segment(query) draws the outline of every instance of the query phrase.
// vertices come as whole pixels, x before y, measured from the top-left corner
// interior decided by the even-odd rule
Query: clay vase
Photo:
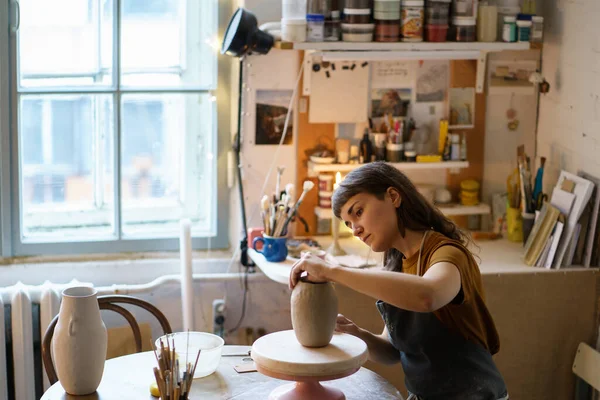
[[[329,345],[335,329],[338,309],[338,301],[333,284],[329,282],[321,283],[314,283],[300,280],[293,290],[291,297],[291,316],[293,329],[298,342],[304,346],[309,347],[323,347]]]
[[[96,392],[102,378],[107,349],[107,333],[106,328],[101,318],[96,290],[89,287],[72,287],[63,291],[59,315],[52,342],[52,348],[57,375],[61,385],[69,395],[86,395]]]

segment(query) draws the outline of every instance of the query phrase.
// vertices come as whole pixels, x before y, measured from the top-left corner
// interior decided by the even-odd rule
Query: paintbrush
[[[270,235],[269,216],[269,199],[267,195],[263,195],[262,199],[261,200],[261,210],[262,208],[261,215],[265,233],[266,235]]]
[[[279,200],[281,195],[280,188],[280,184],[282,175],[285,169],[284,165],[279,167],[277,167],[277,174],[276,187],[276,191],[277,199]]]
[[[300,196],[300,197],[293,207],[290,208],[287,218],[283,226],[282,231],[286,230],[287,226],[291,220],[295,215],[307,192],[308,193],[314,186],[314,182],[310,181],[311,180],[306,180],[303,184],[303,191]]]

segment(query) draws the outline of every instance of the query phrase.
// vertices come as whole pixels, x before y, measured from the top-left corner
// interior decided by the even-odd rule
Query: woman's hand
[[[305,253],[302,258],[293,265],[290,273],[289,284],[290,289],[294,288],[300,279],[301,275],[305,272],[307,273],[306,279],[307,281],[314,282],[325,282],[329,280],[330,273],[335,266],[320,258],[310,253]]]
[[[352,321],[341,314],[338,314],[337,317],[335,331],[337,332],[346,333],[360,338],[360,328]]]

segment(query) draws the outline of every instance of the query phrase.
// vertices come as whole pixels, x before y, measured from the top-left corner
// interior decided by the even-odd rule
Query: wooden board
[[[335,124],[331,123],[315,124],[310,124],[308,112],[310,103],[310,98],[306,96],[300,96],[298,103],[297,133],[296,156],[296,169],[297,173],[296,192],[298,197],[302,191],[303,182],[308,179],[312,180],[316,186],[305,197],[299,208],[299,215],[303,217],[307,222],[309,227],[309,233],[305,232],[303,224],[296,222],[295,232],[296,236],[311,236],[316,234],[316,217],[314,213],[314,209],[318,204],[318,180],[315,178],[309,178],[308,175],[307,163],[309,159],[308,151],[320,143],[326,145],[332,152],[335,148]],[[302,56],[299,60],[303,60]]]
[[[468,179],[473,179],[482,183],[484,171],[485,126],[486,114],[486,93],[476,94],[475,105],[474,127],[470,129],[460,129],[452,130],[451,133],[459,133],[466,132],[467,138],[467,160],[470,165],[466,168],[460,169],[458,173],[447,172],[447,186],[452,194],[453,198],[458,199],[461,181]],[[467,88],[476,86],[477,64],[477,60],[456,60],[450,62],[450,88]],[[461,227],[466,227],[467,216],[455,216],[451,218]]]

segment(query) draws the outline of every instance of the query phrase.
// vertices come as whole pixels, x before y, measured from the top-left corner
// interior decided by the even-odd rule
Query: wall
[[[547,191],[555,184],[561,169],[573,172],[583,170],[595,176],[600,176],[600,100],[600,26],[597,22],[600,17],[600,2],[594,0],[560,1],[545,3],[542,10],[545,17],[545,33],[542,66],[542,73],[551,85],[550,93],[541,96],[537,145],[538,155],[548,157],[544,179],[544,185]]]

